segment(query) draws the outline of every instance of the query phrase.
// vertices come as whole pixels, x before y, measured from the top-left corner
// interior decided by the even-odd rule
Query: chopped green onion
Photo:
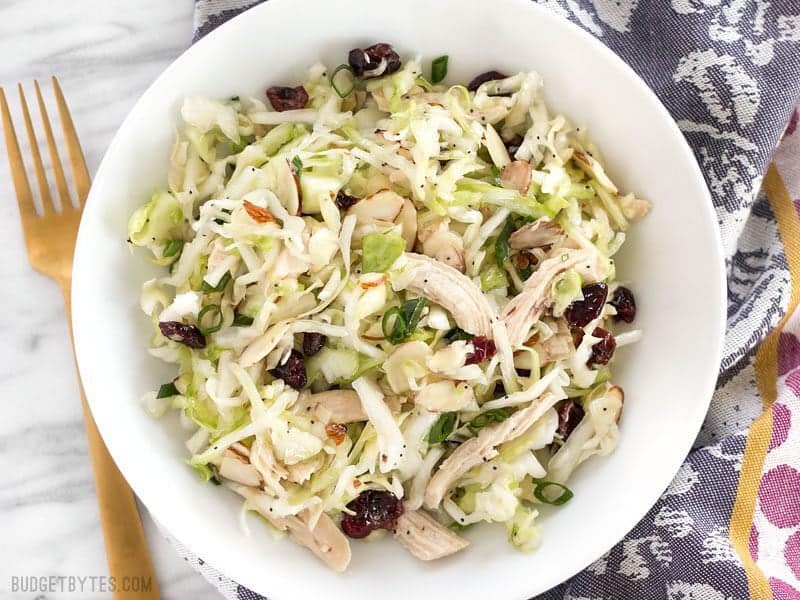
[[[216,304],[211,304],[202,308],[198,315],[198,327],[203,334],[205,335],[217,332],[221,329],[223,319],[222,310],[220,306]],[[211,313],[213,321],[210,326],[203,326],[203,320],[205,315]]]
[[[179,395],[179,392],[174,384],[172,382],[161,385],[157,393],[156,399],[166,398],[174,396]]]
[[[417,298],[405,302],[399,307],[393,307],[385,312],[381,322],[382,330],[385,338],[394,344],[399,344],[409,339],[416,329],[427,302],[425,298]]]
[[[457,327],[451,329],[445,334],[444,338],[450,343],[457,341],[467,341],[472,340],[474,336]]]
[[[401,307],[401,311],[405,320],[409,335],[416,329],[422,314],[422,312],[427,304],[426,298],[418,298],[406,301]]]
[[[176,239],[172,239],[167,242],[162,253],[162,258],[167,258],[179,255],[182,249],[184,244],[184,240]]]
[[[351,94],[355,88],[356,82],[354,70],[347,64],[341,64],[333,71],[330,77],[330,81],[331,85],[340,98],[345,98]],[[350,73],[349,77],[345,78],[350,81],[345,81],[343,86],[340,86],[336,79],[338,74],[343,71],[345,71]]]
[[[498,187],[502,186],[501,173],[499,169],[493,164],[490,166],[494,185],[498,186]]]
[[[443,55],[433,60],[431,67],[431,79],[432,83],[436,84],[444,80],[447,74],[448,64],[448,55]]]
[[[515,229],[515,224],[512,218],[508,218],[501,232],[498,236],[495,242],[495,258],[497,265],[503,267],[508,259],[510,252],[509,238]]]
[[[385,338],[395,344],[401,342],[405,337],[407,326],[401,311],[399,307],[392,307],[384,313],[381,323],[383,333]],[[395,317],[393,322],[391,317]]]
[[[291,162],[295,169],[297,175],[299,176],[300,172],[303,168],[303,164],[302,160],[299,156],[295,156],[292,160]]]
[[[243,314],[235,313],[233,321],[233,326],[249,326],[253,324],[254,320],[253,318]]]
[[[574,494],[570,489],[560,483],[543,480],[533,480],[536,485],[533,491],[534,496],[539,500],[544,503],[558,506],[563,504],[570,500]],[[545,493],[548,488],[553,487],[563,490],[560,495],[553,499],[549,498]]]
[[[428,442],[432,445],[441,443],[446,440],[455,429],[458,416],[456,412],[448,412],[442,414],[432,426],[427,437]]]
[[[230,272],[226,272],[219,281],[216,286],[212,286],[204,280],[201,286],[201,291],[209,293],[212,292],[222,292],[230,281],[231,280],[231,276]]]
[[[492,409],[480,414],[470,421],[467,426],[470,430],[474,434],[486,426],[492,423],[498,423],[507,419],[513,412],[507,408],[498,408],[496,409]]]
[[[486,145],[481,145],[477,151],[477,157],[481,159],[482,161],[487,163],[493,166],[493,161],[490,153]]]

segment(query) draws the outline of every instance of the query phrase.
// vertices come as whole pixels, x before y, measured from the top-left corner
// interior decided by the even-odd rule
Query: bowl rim
[[[721,235],[709,189],[693,152],[674,119],[654,92],[624,60],[593,35],[568,19],[530,0],[502,0],[537,13],[537,17],[582,39],[608,63],[642,93],[642,102],[646,102],[659,113],[671,130],[691,168],[684,176],[693,178],[703,201],[698,208],[712,228],[716,280],[709,286],[718,300],[718,320],[714,327],[713,354],[717,365],[722,357],[726,320],[726,292],[725,263]],[[185,521],[179,522],[164,518],[167,512],[158,500],[157,492],[140,479],[128,479],[128,466],[133,459],[123,440],[103,435],[111,455],[131,487],[159,525],[194,554],[203,556],[206,561],[235,582],[265,593],[275,600],[291,598],[284,590],[259,590],[256,580],[226,558],[224,550],[203,546],[203,537]],[[548,585],[542,592],[574,576],[615,545],[644,517],[661,496],[685,460],[700,430],[711,401],[717,378],[717,370],[707,373],[701,387],[705,390],[693,414],[685,437],[671,452],[670,469],[664,468],[663,483],[658,489],[650,489],[639,504],[640,510],[617,525],[614,534],[597,549],[553,577],[543,573],[538,578],[546,579]],[[142,108],[171,75],[205,47],[214,44],[224,33],[250,18],[262,18],[261,13],[269,14],[275,5],[288,4],[293,0],[271,0],[251,7],[227,21],[191,45],[165,68],[140,96],[114,135],[95,175],[94,182],[102,180],[126,133],[135,125]],[[91,372],[91,350],[86,341],[82,306],[86,303],[80,283],[82,278],[76,269],[75,280],[80,284],[73,287],[72,302],[75,307],[72,322],[75,338],[76,359],[86,392],[86,397],[101,434],[111,429],[109,411],[103,410],[101,394],[96,392]],[[76,268],[83,263],[82,256],[89,253],[86,240],[90,235],[83,219],[78,235],[75,258]],[[84,209],[91,212],[103,205],[93,184]],[[509,593],[524,590],[516,585]],[[306,2],[324,2],[324,0],[306,0]]]

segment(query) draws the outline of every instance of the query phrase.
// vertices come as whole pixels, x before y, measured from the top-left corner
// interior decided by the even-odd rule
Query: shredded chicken
[[[308,508],[293,516],[277,517],[268,509],[269,496],[254,488],[243,486],[231,486],[232,489],[247,499],[273,526],[282,531],[286,531],[291,539],[299,544],[308,548],[319,558],[335,571],[340,572],[344,571],[349,564],[351,557],[351,549],[347,539],[334,522],[326,513],[321,513],[312,528],[312,513]]]
[[[614,194],[618,194],[618,189],[608,176],[600,163],[593,157],[582,150],[576,149],[573,154],[573,158],[581,169],[596,180],[601,185]]]
[[[328,423],[336,423],[345,424],[366,421],[367,416],[355,391],[348,389],[336,389],[312,394],[302,394],[296,405],[296,411],[300,414],[312,414],[321,421]],[[389,396],[385,400],[392,413],[399,413],[402,398],[395,396]]]
[[[559,319],[556,323],[556,329],[554,334],[536,346],[540,356],[540,364],[542,365],[568,358],[575,350],[572,335],[566,322],[564,319]]]
[[[440,524],[424,511],[418,510],[416,511],[406,511],[398,520],[394,538],[414,556],[423,561],[435,560],[455,553],[467,547],[469,542],[452,531]]]
[[[329,566],[337,572],[343,572],[349,564],[351,557],[350,543],[331,518],[325,513],[320,514],[315,526],[310,528],[310,510],[305,510],[297,516],[271,520],[278,529],[284,529],[288,531],[290,538],[309,549]]]
[[[257,469],[261,477],[263,487],[268,490],[277,495],[284,495],[285,491],[281,484],[281,480],[287,478],[287,472],[285,468],[278,463],[271,446],[268,441],[257,436],[250,449],[249,460],[252,465]]]
[[[288,480],[294,483],[301,484],[310,479],[312,475],[318,471],[325,461],[323,453],[319,453],[311,458],[289,466],[287,466]]]
[[[472,467],[497,456],[496,446],[520,436],[530,427],[552,406],[560,399],[551,393],[546,393],[534,400],[527,407],[516,412],[503,422],[483,428],[477,436],[464,442],[441,464],[431,479],[426,490],[424,504],[427,508],[432,509],[437,507],[453,484]]]
[[[249,457],[250,453],[246,446],[236,443],[227,449],[223,455],[218,469],[219,475],[225,478],[247,486],[256,487],[261,486],[263,482],[260,473],[254,466],[250,464]]]
[[[312,412],[319,418],[329,422],[340,423],[344,424],[366,420],[367,416],[355,391],[351,390],[332,390],[309,395],[302,403],[307,412]]]
[[[249,344],[242,353],[239,363],[244,367],[251,366],[264,358],[277,347],[289,330],[290,323],[287,321],[281,321],[271,327],[261,336]]]
[[[479,288],[469,279],[457,270],[436,260],[426,256],[414,253],[406,253],[407,268],[411,276],[402,288],[425,297],[450,311],[457,325],[462,329],[474,335],[492,337],[491,321],[494,317],[494,311]]]
[[[541,315],[544,310],[551,302],[550,284],[557,275],[569,269],[590,261],[593,257],[589,251],[583,250],[561,250],[555,256],[544,261],[526,282],[521,292],[508,303],[501,314],[501,318],[505,321],[508,330],[510,343],[513,347],[522,344],[527,338],[531,327]]]
[[[646,200],[635,197],[632,193],[619,197],[620,206],[625,217],[632,220],[639,219],[647,215],[650,209],[650,203]]]

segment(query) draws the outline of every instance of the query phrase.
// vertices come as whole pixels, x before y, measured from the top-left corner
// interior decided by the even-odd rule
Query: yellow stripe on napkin
[[[778,361],[777,362],[779,336],[789,318],[797,308],[800,297],[800,220],[786,188],[774,163],[768,169],[763,183],[765,192],[775,215],[788,264],[791,284],[790,302],[785,315],[760,345],[757,351],[754,364],[757,385],[765,410],[752,424],[749,429],[737,491],[729,526],[729,537],[743,565],[747,577],[750,596],[752,600],[767,600],[773,597],[767,578],[752,558],[749,551],[749,536],[756,504],[763,465],[767,453],[772,432],[772,407],[777,395]]]

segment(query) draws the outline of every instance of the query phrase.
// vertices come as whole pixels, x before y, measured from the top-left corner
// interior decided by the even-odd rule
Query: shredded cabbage
[[[385,272],[389,270],[394,263],[402,254],[405,248],[405,242],[401,236],[391,233],[373,233],[365,236],[362,241],[362,268],[365,273],[372,272]]]
[[[144,395],[144,409],[155,417],[176,409],[188,430],[188,463],[206,480],[221,483],[245,498],[245,510],[253,510],[328,561],[350,554],[336,523],[359,508],[353,501],[367,490],[404,502],[406,511],[420,510],[439,485],[435,517],[443,526],[502,521],[515,548],[533,551],[540,541],[536,487],[543,480],[563,485],[582,461],[614,450],[623,398],[599,345],[606,331],[617,337],[617,349],[640,339],[641,330],[618,331],[614,257],[634,219],[646,215],[648,202],[619,191],[586,136],[546,106],[538,73],[521,73],[480,85],[476,91],[430,83],[422,75],[421,59],[395,61],[390,54],[367,67],[347,95],[333,86],[326,65],[313,65],[303,86],[309,98],[305,106],[280,112],[257,98],[214,99],[197,96],[185,98],[165,185],[129,217],[128,238],[165,272],[143,283],[139,305],[149,318],[151,355],[174,366],[174,378]],[[589,284],[606,286],[605,302],[590,308]],[[334,536],[322,542],[311,535],[317,527]],[[584,415],[565,429],[563,414]],[[558,265],[575,254],[583,258],[565,268]],[[555,407],[537,411],[539,401]]]

